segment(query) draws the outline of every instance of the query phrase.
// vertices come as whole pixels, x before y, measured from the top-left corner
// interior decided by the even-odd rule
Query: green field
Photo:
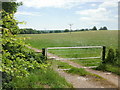
[[[78,32],[66,33],[61,33],[45,34],[29,34],[19,35],[22,37],[26,37],[26,38],[25,42],[30,44],[33,47],[40,49],[50,47],[68,47],[85,46],[106,46],[108,51],[109,48],[117,49],[118,45],[118,31],[116,30],[108,30],[106,31],[90,31]],[[49,52],[53,53],[59,56],[66,58],[71,58],[88,57],[97,57],[101,56],[101,49],[60,49],[58,50],[49,50]],[[76,62],[82,64],[86,66],[93,66],[97,65],[102,61],[99,59],[91,59],[91,61],[81,61],[80,63],[80,60],[73,60]],[[89,63],[86,63],[87,62]]]
[[[118,31],[116,30],[111,30],[107,31],[92,31],[76,32],[72,32],[72,34],[68,33],[61,33],[45,34],[25,34],[20,36],[24,37],[28,37],[28,40],[27,38],[26,42],[31,44],[34,47],[39,49],[49,47],[61,47],[65,46],[63,47],[67,46],[65,47],[76,46],[87,46],[96,45],[100,45],[104,46],[103,45],[107,46],[107,48],[117,48],[118,44]]]

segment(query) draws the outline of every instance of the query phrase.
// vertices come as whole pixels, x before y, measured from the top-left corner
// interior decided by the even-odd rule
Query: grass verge
[[[66,71],[67,73],[76,74],[82,76],[90,75],[92,73],[87,72],[84,68],[80,68],[72,67],[71,69]]]
[[[93,74],[87,71],[83,68],[77,68],[72,66],[67,63],[58,61],[52,61],[58,65],[58,68],[65,69],[70,69],[68,70],[64,70],[68,73],[75,74],[82,76],[90,75],[95,76],[101,78],[100,76]]]
[[[100,66],[94,69],[97,70],[108,71],[114,73],[118,75],[120,75],[120,67],[112,65],[113,64],[100,64]]]
[[[15,78],[12,83],[14,84],[15,88],[70,88],[73,86],[71,84],[67,83],[65,79],[62,77],[56,72],[49,68],[45,71],[43,70],[36,70],[32,71],[28,77],[23,77],[25,78],[19,79]]]

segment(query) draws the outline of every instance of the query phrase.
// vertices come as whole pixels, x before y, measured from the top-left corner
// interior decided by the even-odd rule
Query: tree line
[[[57,33],[70,32],[83,31],[88,31],[101,30],[108,30],[106,26],[102,27],[99,28],[101,29],[97,29],[97,27],[95,26],[91,29],[83,29],[71,30],[67,29],[63,30],[38,30],[30,28],[28,28],[20,29],[20,34],[36,34],[49,33]]]

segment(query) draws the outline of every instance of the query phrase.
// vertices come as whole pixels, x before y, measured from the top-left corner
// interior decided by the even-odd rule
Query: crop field
[[[20,37],[26,37],[25,42],[31,45],[32,47],[40,49],[50,47],[67,47],[90,46],[106,46],[107,50],[110,48],[117,49],[118,45],[118,31],[116,30],[109,30],[105,31],[88,31],[78,32],[66,33],[60,33],[44,34],[28,34],[20,35]],[[73,58],[94,57],[100,57],[101,55],[101,49],[58,49],[60,50],[54,49],[56,50],[49,50],[47,51],[57,55],[61,57],[68,58]],[[76,62],[86,66],[94,66],[98,65],[101,61],[101,59],[90,59],[90,61],[86,61],[88,60],[86,59],[82,60],[73,60]]]

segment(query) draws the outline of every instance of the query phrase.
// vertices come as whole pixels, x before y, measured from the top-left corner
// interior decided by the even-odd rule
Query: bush
[[[106,60],[105,58],[105,63],[107,63],[115,65],[120,66],[120,59],[119,61],[120,55],[120,51],[119,53],[118,49],[116,49],[115,53],[113,49],[109,49],[107,56]]]
[[[113,49],[109,49],[107,56],[106,60],[105,58],[105,63],[111,63],[111,64],[116,62],[114,62],[115,60],[115,54]]]
[[[13,25],[11,24],[13,23],[17,23],[13,16],[14,16],[14,15],[7,13],[3,11],[3,12],[5,15],[2,19],[3,23],[2,32],[2,72],[4,76],[3,75],[3,80],[1,81],[3,81],[2,85],[3,89],[12,88],[12,84],[11,81],[15,78],[23,79],[21,78],[26,77],[28,77],[30,75],[30,71],[36,69],[43,69],[47,67],[48,65],[44,63],[43,64],[43,59],[41,59],[41,55],[36,55],[35,52],[32,51],[25,47],[26,46],[24,42],[20,39],[17,39],[15,34],[14,36],[13,34],[14,30],[17,31],[17,29],[19,32],[19,28],[18,30],[16,25],[17,24]],[[11,22],[8,22],[9,21]]]
[[[107,71],[112,72],[116,74],[120,75],[120,69],[119,71],[120,65],[120,50],[119,52],[117,48],[115,52],[114,51],[113,49],[109,49],[107,56],[107,57],[104,62],[99,65],[96,69],[97,70]]]
[[[120,67],[120,50],[119,52],[117,48],[116,50],[116,54],[115,57],[116,65]]]
[[[101,70],[105,71],[106,69],[106,64],[101,63],[96,69],[97,70]]]

